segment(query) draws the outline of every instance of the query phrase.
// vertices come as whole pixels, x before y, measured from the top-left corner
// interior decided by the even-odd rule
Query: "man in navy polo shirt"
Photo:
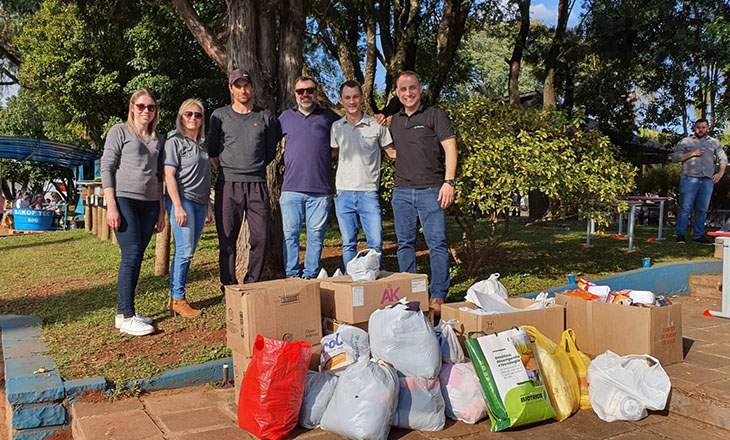
[[[307,241],[304,269],[300,276],[304,278],[313,278],[317,276],[332,195],[331,172],[330,130],[333,123],[340,118],[336,113],[323,109],[317,105],[317,84],[313,78],[302,76],[295,81],[295,95],[298,106],[282,113],[278,120],[281,132],[281,136],[285,138],[285,152],[284,157],[285,169],[281,196],[279,201],[282,213],[284,240],[284,263],[287,277],[300,277],[299,252],[299,243],[302,221],[306,221]]]
[[[396,162],[392,202],[398,246],[397,252],[400,271],[416,273],[415,244],[418,231],[417,224],[419,218],[429,251],[431,268],[430,307],[436,316],[440,316],[441,308],[450,286],[448,250],[446,236],[446,210],[454,201],[455,176],[457,160],[457,150],[455,137],[452,126],[445,112],[438,107],[425,105],[420,101],[423,87],[417,74],[411,70],[400,73],[396,81],[396,94],[404,107],[391,118],[391,130],[396,152]]]

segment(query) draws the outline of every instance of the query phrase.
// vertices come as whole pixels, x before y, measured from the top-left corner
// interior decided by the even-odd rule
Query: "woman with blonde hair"
[[[100,170],[107,209],[107,224],[114,230],[121,252],[121,261],[118,274],[118,288],[119,298],[115,326],[123,333],[138,336],[147,335],[155,331],[150,318],[138,315],[135,311],[134,298],[144,252],[154,232],[161,232],[165,225],[165,219],[162,195],[163,161],[163,139],[156,132],[158,120],[158,109],[156,99],[150,90],[142,88],[135,91],[130,98],[126,123],[114,125],[107,134]]]
[[[178,314],[187,317],[199,316],[200,311],[192,308],[187,301],[185,288],[190,264],[201,235],[204,223],[211,223],[214,219],[212,206],[210,200],[211,171],[208,153],[202,146],[204,139],[204,111],[202,103],[196,99],[188,99],[180,106],[176,121],[177,132],[166,141],[164,150],[165,180],[167,191],[165,203],[171,222],[175,246],[170,272],[170,291],[169,308],[174,317]]]

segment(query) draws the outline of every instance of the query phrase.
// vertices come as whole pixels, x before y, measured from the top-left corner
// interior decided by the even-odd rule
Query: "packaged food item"
[[[555,412],[550,402],[530,340],[524,328],[515,328],[506,331],[475,337],[481,332],[471,332],[465,343],[485,395],[492,431],[498,431],[554,418]]]
[[[578,349],[575,343],[576,338],[573,329],[568,329],[563,332],[560,344],[567,354],[571,362],[571,365],[576,374],[578,381],[580,393],[580,409],[590,409],[591,407],[589,396],[589,387],[587,379],[587,370],[591,363],[590,358],[580,351]]]
[[[535,341],[537,358],[555,414],[555,419],[560,422],[566,419],[580,408],[580,391],[577,377],[566,352],[562,347],[540,333],[534,326],[524,326],[525,330]]]
[[[660,295],[657,295],[655,299],[655,305],[659,307],[672,305],[672,304],[671,300],[670,300],[664,296]]]
[[[369,359],[370,355],[370,349],[368,337],[368,333],[360,328],[341,323],[337,327],[337,332],[325,336],[321,339],[322,349],[320,356],[320,371],[340,371],[361,359]]]
[[[399,377],[398,405],[393,421],[393,425],[401,428],[422,431],[439,431],[443,429],[445,424],[445,405],[438,378],[432,379],[413,377]]]
[[[454,364],[443,364],[439,377],[440,384],[445,403],[445,415],[454,420],[459,420],[472,425],[487,416],[486,405],[480,383],[472,363],[468,361]]]
[[[564,294],[567,296],[579,298],[583,299],[587,301],[596,301],[602,299],[598,296],[592,294],[585,290],[581,289],[574,289]]]
[[[610,304],[628,305],[632,305],[633,303],[630,297],[626,294],[622,293],[624,291],[616,291],[609,293],[605,301]]]

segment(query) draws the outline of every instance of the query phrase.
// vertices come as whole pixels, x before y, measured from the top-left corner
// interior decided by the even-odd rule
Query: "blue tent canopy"
[[[13,159],[24,161],[32,161],[53,163],[66,168],[74,168],[83,165],[93,165],[94,162],[101,157],[101,152],[86,148],[82,148],[71,145],[58,142],[36,139],[13,137],[6,137],[0,136],[0,158]]]

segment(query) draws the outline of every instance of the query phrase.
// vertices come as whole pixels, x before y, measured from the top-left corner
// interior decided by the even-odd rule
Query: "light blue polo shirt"
[[[375,118],[363,112],[363,118],[354,126],[347,121],[346,116],[333,123],[331,130],[331,148],[339,149],[338,165],[335,184],[337,190],[354,191],[377,191],[379,187],[379,182],[381,158],[381,148],[393,143],[389,130],[376,122]]]

